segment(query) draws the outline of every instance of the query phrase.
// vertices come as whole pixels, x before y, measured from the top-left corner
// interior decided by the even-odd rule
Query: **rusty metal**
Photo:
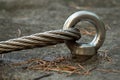
[[[71,52],[73,55],[86,56],[84,55],[88,56],[92,56],[96,54],[98,49],[101,47],[104,41],[105,37],[105,26],[99,17],[95,14],[91,12],[85,11],[81,11],[77,12],[71,15],[66,21],[63,27],[64,30],[75,27],[76,24],[81,21],[87,21],[93,24],[96,30],[96,33],[94,39],[89,43],[80,43],[73,41],[66,41],[66,44],[71,51]]]
[[[12,39],[5,41],[1,41],[0,44],[0,54],[7,53],[7,52],[16,51],[20,50],[33,48],[38,47],[42,47],[50,45],[54,45],[60,43],[64,43],[65,40],[76,40],[80,38],[81,37],[79,31],[80,30],[74,29],[69,29],[65,30],[54,30],[41,33],[37,33],[29,36],[26,36],[18,38]]]

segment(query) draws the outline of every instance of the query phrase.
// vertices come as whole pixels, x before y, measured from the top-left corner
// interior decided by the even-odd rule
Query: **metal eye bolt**
[[[75,27],[76,24],[81,21],[87,21],[93,24],[96,30],[96,33],[94,39],[89,43],[78,43],[74,41],[66,41],[66,44],[70,50],[72,54],[79,55],[89,55],[87,56],[91,55],[89,56],[96,54],[98,49],[101,47],[105,39],[105,31],[106,33],[105,29],[105,25],[104,24],[99,17],[95,14],[91,12],[85,11],[79,11],[73,14],[69,17],[68,18],[64,24],[63,29],[66,30],[66,29]]]

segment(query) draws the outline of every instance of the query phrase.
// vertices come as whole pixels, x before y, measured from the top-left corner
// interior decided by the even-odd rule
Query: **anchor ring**
[[[72,52],[73,50],[73,54],[86,55],[92,55],[96,53],[97,51],[102,45],[105,39],[105,31],[106,33],[105,28],[105,26],[101,19],[95,14],[91,12],[87,11],[80,11],[76,12],[69,17],[68,18],[65,22],[63,26],[63,29],[66,30],[66,29],[75,27],[76,24],[81,21],[87,21],[93,24],[96,30],[96,33],[94,39],[89,43],[84,44],[86,43],[79,43],[74,41],[70,42],[72,41],[66,41],[66,43],[68,47],[68,49],[69,47]],[[79,49],[81,50],[78,50]]]

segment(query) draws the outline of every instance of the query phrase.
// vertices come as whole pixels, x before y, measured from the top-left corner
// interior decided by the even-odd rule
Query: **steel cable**
[[[53,45],[60,43],[64,43],[64,41],[73,40],[78,40],[81,36],[79,30],[75,29],[71,28],[73,29],[63,30],[54,30],[41,33],[37,33],[29,36],[26,36],[18,38],[12,39],[5,41],[1,41],[0,44],[0,54],[6,53],[8,52],[20,50],[33,48],[38,47],[42,47],[46,46]]]

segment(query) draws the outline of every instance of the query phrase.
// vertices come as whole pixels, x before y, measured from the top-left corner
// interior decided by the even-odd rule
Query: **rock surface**
[[[109,55],[111,56],[113,60],[112,63],[102,62],[100,63],[98,67],[103,68],[120,70],[120,53],[120,24],[120,13],[120,1],[118,0],[103,0],[105,1],[99,0],[71,0],[0,0],[0,41],[2,41],[18,37],[46,31],[58,29],[62,29],[62,27],[64,23],[68,16],[77,11],[84,10],[88,10],[93,12],[99,15],[103,20],[106,26],[106,27],[110,27],[107,31],[106,35],[106,39],[103,46],[102,46],[100,50],[108,50]],[[14,62],[35,58],[40,58],[44,59],[49,58],[54,59],[55,57],[62,56],[66,56],[70,54],[70,52],[67,47],[63,44],[59,44],[61,45],[52,46],[48,47],[25,50],[13,52],[6,54],[4,54],[4,58],[7,59],[12,60],[10,61],[0,62],[0,80],[34,80],[35,78],[40,76],[46,73],[47,72],[40,71],[24,70],[10,66],[9,67],[9,63]],[[46,77],[39,80],[120,80],[120,73],[108,73],[104,72],[92,71],[92,74],[87,76],[75,75],[73,75],[68,77],[67,78],[65,73],[60,74],[55,72],[51,72],[55,74],[48,77]],[[88,64],[90,65],[97,64],[93,62],[92,64]],[[91,38],[85,38],[89,40]]]

